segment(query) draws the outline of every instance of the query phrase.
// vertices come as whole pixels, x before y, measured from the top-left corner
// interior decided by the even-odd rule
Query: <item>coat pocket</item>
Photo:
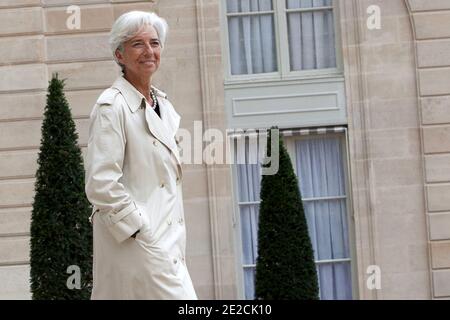
[[[143,236],[142,239],[148,243],[153,242],[153,240],[157,240],[152,236],[155,234],[155,225],[156,211],[155,205],[153,204],[146,205],[141,203],[138,203],[137,205],[140,212],[143,218],[143,227],[138,234],[139,235]]]
[[[182,261],[177,257],[171,254],[164,249],[157,245],[155,240],[149,232],[139,232],[136,236],[135,241],[139,247],[143,250],[146,257],[145,261],[148,263],[148,270],[155,276],[161,276],[165,275],[176,276],[178,273],[180,265]]]
[[[144,228],[138,232],[135,238],[135,239],[141,246],[148,247],[152,247],[154,244],[156,239],[154,239],[153,234],[149,226],[148,225],[144,225]]]

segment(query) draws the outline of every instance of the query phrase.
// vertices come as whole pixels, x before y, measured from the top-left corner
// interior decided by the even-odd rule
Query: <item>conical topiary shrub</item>
[[[46,105],[42,127],[41,145],[38,157],[38,167],[36,175],[35,190],[31,221],[31,254],[30,258],[31,274],[31,290],[33,299],[89,299],[92,285],[92,230],[88,220],[91,208],[84,191],[84,169],[81,151],[77,144],[78,137],[68,104],[63,92],[64,80],[59,80],[56,73],[52,78],[49,84]]]
[[[279,168],[277,173],[273,175],[263,175],[261,185],[261,200],[259,218],[258,241],[258,254],[256,268],[255,291],[256,299],[278,300],[283,299],[294,299],[305,300],[318,299],[319,294],[317,277],[313,251],[309,235],[305,216],[300,194],[298,181],[292,166],[290,158],[280,137],[279,142]],[[268,150],[267,154],[271,154],[271,137],[269,131],[267,146]]]

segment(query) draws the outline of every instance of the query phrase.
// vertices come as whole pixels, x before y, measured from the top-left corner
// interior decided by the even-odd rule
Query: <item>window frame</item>
[[[279,81],[287,81],[301,79],[342,77],[343,73],[342,51],[341,48],[340,18],[338,4],[338,0],[332,0],[334,29],[335,31],[335,45],[336,67],[332,68],[317,69],[294,71],[290,71],[290,58],[288,36],[286,0],[272,0],[274,20],[274,32],[278,71],[267,73],[236,75],[231,75],[230,46],[228,24],[228,16],[226,2],[228,0],[220,0],[220,7],[221,12],[220,17],[222,52],[223,57],[222,61],[224,73],[224,84],[236,84],[252,82]]]
[[[336,133],[318,134],[303,136],[297,136],[283,137],[283,141],[293,164],[294,171],[297,177],[299,176],[297,166],[295,165],[296,161],[296,147],[295,145],[296,141],[304,139],[319,139],[323,137],[336,137],[340,139],[341,143],[341,151],[344,168],[345,186],[347,215],[349,250],[350,248],[350,260],[352,299],[356,301],[359,297],[357,265],[355,233],[353,204],[350,174],[350,162],[348,146],[348,135],[347,128],[345,128],[344,133]],[[334,259],[336,262],[342,259]],[[319,261],[315,261],[316,266]]]
[[[352,189],[350,183],[351,179],[350,174],[350,160],[348,146],[348,135],[347,128],[344,127],[344,133],[338,133],[315,134],[303,136],[301,135],[289,136],[283,136],[282,131],[280,131],[285,146],[291,159],[296,176],[298,177],[298,170],[295,164],[296,162],[295,141],[305,139],[329,137],[338,137],[342,142],[341,146],[344,168],[347,215],[348,231],[348,235],[350,252],[351,279],[352,297],[353,301],[359,299],[359,283],[357,267],[355,232],[353,203],[352,196]],[[238,285],[238,299],[246,299],[245,294],[244,267],[247,266],[244,262],[242,243],[241,227],[241,219],[238,178],[238,173],[236,165],[232,165],[231,168],[233,207],[233,226],[235,229],[235,252],[237,253],[236,266]],[[314,262],[317,266],[317,261]]]

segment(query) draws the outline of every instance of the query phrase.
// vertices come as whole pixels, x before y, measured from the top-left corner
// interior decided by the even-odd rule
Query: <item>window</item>
[[[336,69],[335,21],[334,17],[333,0],[225,0],[226,13],[229,71],[229,76],[258,75],[264,74],[282,77],[300,71],[326,69]]]
[[[335,42],[332,0],[287,0],[287,19],[289,48],[290,66],[291,71],[314,69],[332,68],[336,67],[335,46]]]
[[[336,136],[323,138],[319,136],[311,139],[299,139],[294,141],[295,155],[295,165],[297,169],[304,208],[307,220],[309,233],[313,246],[320,286],[320,299],[352,299],[350,254],[347,206],[346,181],[345,177],[342,138]]]
[[[352,299],[352,285],[351,260],[349,234],[346,184],[344,139],[342,135],[333,134],[291,138],[285,139],[291,155],[291,160],[297,171],[308,228],[314,251],[320,290],[320,298],[325,300],[334,299]],[[258,164],[236,164],[238,204],[240,216],[240,233],[242,244],[243,276],[245,299],[254,299],[254,281],[257,253],[257,237],[259,206],[260,178],[260,168]],[[248,143],[245,148],[237,151],[237,156],[249,158]]]
[[[244,1],[228,0],[227,5],[228,20],[229,44],[231,60],[231,72],[233,75],[244,74],[252,74],[273,72],[278,70],[275,38],[274,12],[271,0]]]

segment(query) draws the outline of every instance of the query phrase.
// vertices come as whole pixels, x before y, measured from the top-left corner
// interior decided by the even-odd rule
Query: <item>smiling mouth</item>
[[[144,61],[140,63],[147,64],[155,64],[155,61]]]

